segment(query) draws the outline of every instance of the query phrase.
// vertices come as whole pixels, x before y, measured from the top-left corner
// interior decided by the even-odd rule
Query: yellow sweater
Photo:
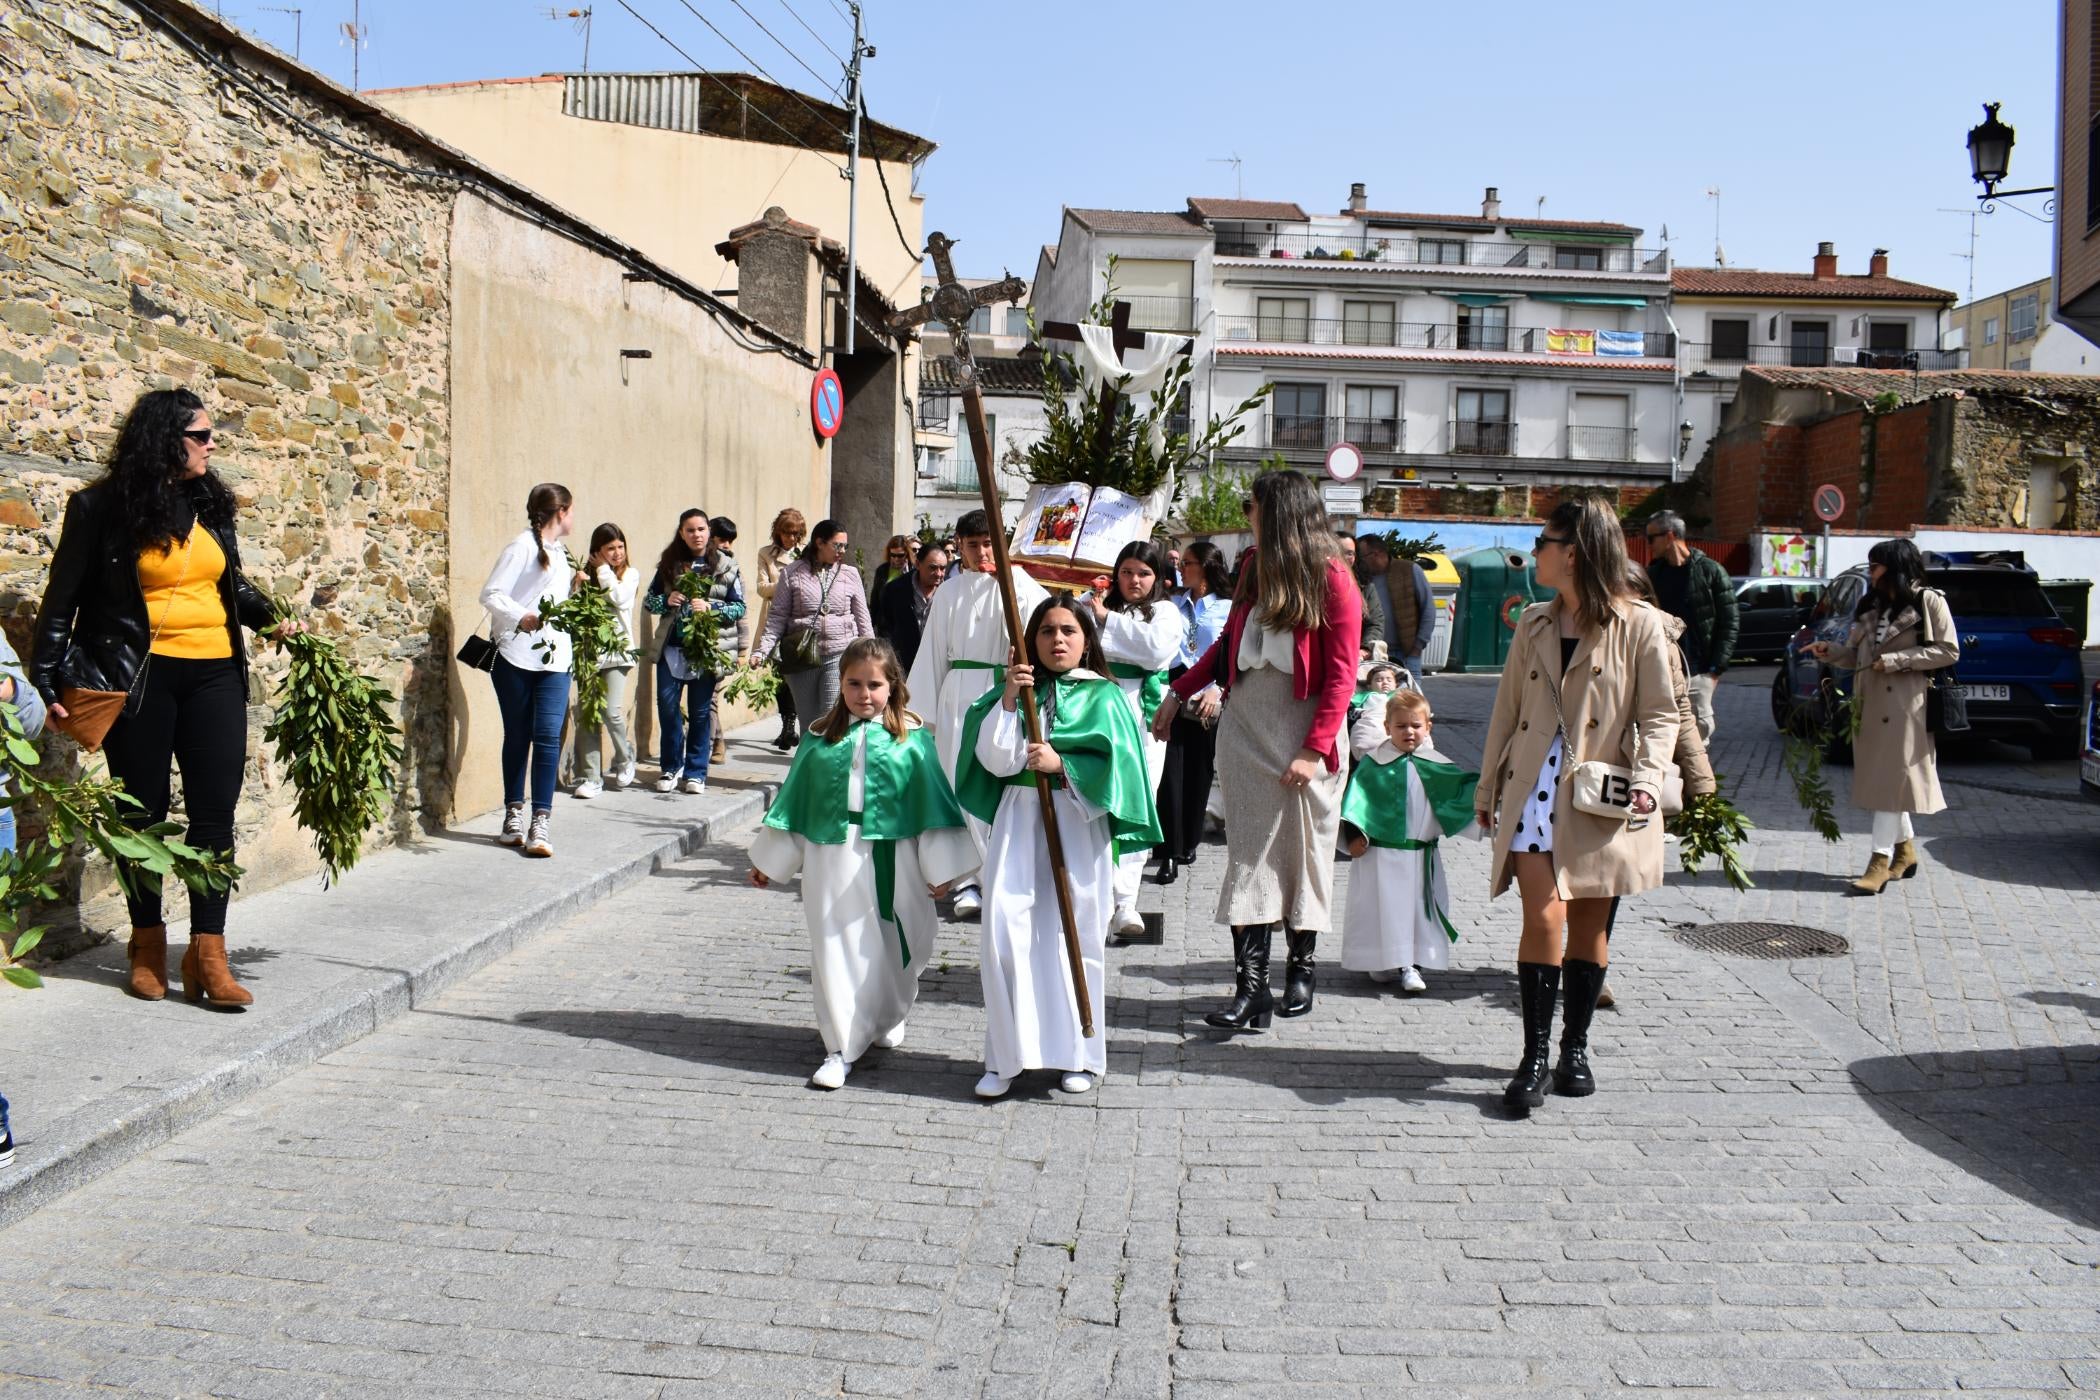
[[[224,659],[233,655],[227,616],[218,585],[226,566],[225,556],[214,535],[200,523],[193,525],[189,538],[168,550],[147,549],[139,553],[138,570],[146,603],[148,626],[156,634],[150,651],[156,655],[188,659]]]

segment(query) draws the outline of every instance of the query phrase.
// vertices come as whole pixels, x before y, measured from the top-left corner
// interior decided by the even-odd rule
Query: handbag
[[[795,624],[785,629],[776,653],[776,664],[782,675],[792,675],[815,669],[822,664],[820,626],[815,622]],[[832,578],[821,590],[817,615],[821,619],[827,604],[830,588],[836,582],[838,566],[834,566]]]
[[[82,749],[90,753],[99,751],[110,730],[126,709],[131,695],[145,676],[150,666],[153,650],[172,610],[174,598],[172,591],[159,623],[154,626],[148,649],[128,687],[121,692],[66,685],[60,689],[59,702],[67,712],[65,719],[49,717],[50,726],[74,740]],[[178,591],[186,582],[194,546],[193,536],[186,541],[183,568],[176,587]]]
[[[1966,693],[1958,683],[1955,666],[1933,669],[1928,675],[1925,714],[1927,732],[1936,735],[1966,733],[1971,726],[1968,714]],[[1921,634],[1928,643],[1937,640],[1925,634],[1926,629],[1921,622]],[[1930,610],[1926,609],[1925,618],[1930,619]]]
[[[483,636],[478,630],[469,634],[456,653],[456,659],[468,668],[484,672],[492,672],[494,663],[498,655],[498,648],[493,639],[493,619],[485,613],[484,621],[489,624],[491,636]]]
[[[1564,768],[1570,787],[1570,804],[1579,812],[1644,825],[1649,814],[1637,814],[1632,810],[1633,777],[1631,768],[1599,760],[1586,760]],[[1665,776],[1657,796],[1657,813],[1666,816],[1683,810],[1683,786],[1681,772],[1673,767]],[[1557,728],[1566,755],[1570,752],[1557,682],[1549,680],[1549,692],[1555,705]],[[1631,729],[1636,746],[1640,738],[1637,722]]]

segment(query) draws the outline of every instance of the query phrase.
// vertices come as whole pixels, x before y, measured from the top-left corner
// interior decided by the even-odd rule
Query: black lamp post
[[[2011,151],[2015,141],[2015,129],[1999,119],[2000,102],[1983,103],[1985,120],[1969,130],[1967,140],[1974,180],[1983,186],[1983,193],[1977,196],[1990,212],[1990,203],[1998,198],[2035,194],[2054,194],[2054,186],[2001,191],[1996,187],[2007,178]],[[2046,207],[2053,213],[2052,199]]]
[[[1690,420],[1683,420],[1678,427],[1678,440],[1680,459],[1688,450],[1695,431],[1694,426]]]

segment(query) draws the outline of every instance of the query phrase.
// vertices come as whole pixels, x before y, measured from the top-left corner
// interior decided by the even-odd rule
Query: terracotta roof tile
[[[1995,370],[1924,371],[1750,366],[1741,371],[1744,379],[1756,378],[1782,389],[1823,389],[1864,401],[1893,391],[1909,402],[1954,393],[1976,396],[2010,395],[2070,397],[2084,399],[2100,398],[2100,377],[2046,374],[2027,371]]]
[[[1736,268],[1679,268],[1672,269],[1672,288],[1678,295],[1772,297],[1829,300],[1924,300],[1954,302],[1957,294],[1927,285],[1886,277],[1855,274],[1819,279],[1809,272],[1776,272]]]
[[[975,362],[980,389],[987,395],[1025,396],[1040,395],[1042,388],[1042,371],[1038,359],[1003,358],[977,358]],[[919,381],[921,393],[949,394],[958,391],[955,374],[957,366],[953,355],[926,355],[921,360]]]
[[[1296,203],[1285,202],[1202,197],[1189,197],[1188,210],[1198,218],[1213,221],[1247,221],[1306,222],[1310,216]]]
[[[1202,224],[1184,211],[1134,211],[1076,208],[1067,206],[1066,213],[1083,227],[1098,233],[1198,235],[1206,232]]]

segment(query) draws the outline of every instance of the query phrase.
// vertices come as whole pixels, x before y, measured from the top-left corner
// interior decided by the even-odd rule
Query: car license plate
[[[1958,691],[1965,700],[1974,701],[2010,701],[2010,685],[1998,684],[1966,684],[1958,687]]]

